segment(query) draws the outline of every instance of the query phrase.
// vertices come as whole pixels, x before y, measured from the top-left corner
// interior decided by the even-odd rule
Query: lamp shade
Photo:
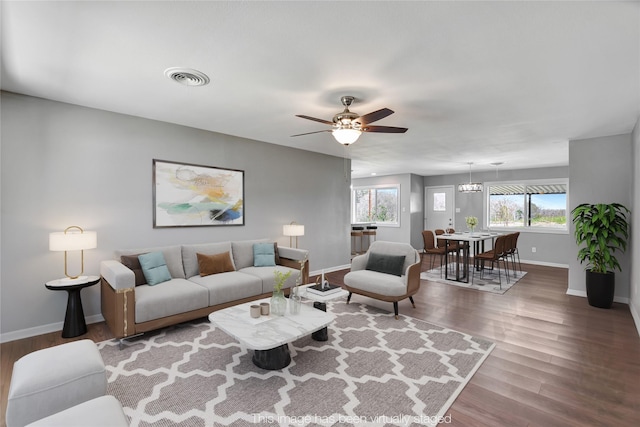
[[[362,132],[360,130],[352,129],[337,129],[332,132],[332,134],[338,143],[345,145],[349,145],[357,141]]]
[[[93,231],[66,231],[64,232],[54,232],[49,234],[49,251],[71,251],[97,248],[97,233]]]
[[[292,236],[304,236],[304,225],[296,224],[285,224],[283,227],[283,235],[291,237]]]

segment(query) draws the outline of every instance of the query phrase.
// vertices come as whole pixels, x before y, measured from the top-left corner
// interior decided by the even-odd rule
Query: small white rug
[[[444,270],[441,275],[441,267],[435,268],[426,272],[422,272],[420,276],[421,280],[427,280],[461,287],[499,294],[503,294],[507,291],[523,277],[528,272],[516,270],[515,276],[513,270],[509,270],[509,282],[507,279],[504,268],[500,272],[500,279],[499,281],[498,270],[494,269],[493,271],[486,269],[482,274],[482,279],[479,270],[475,272],[472,285],[472,271],[473,265],[470,265],[469,276],[469,283],[459,282],[452,280],[448,280],[444,279]],[[449,263],[449,273],[455,276],[455,263]]]

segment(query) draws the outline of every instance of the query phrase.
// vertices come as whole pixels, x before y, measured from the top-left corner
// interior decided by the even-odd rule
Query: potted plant
[[[631,212],[624,206],[617,203],[610,204],[581,204],[572,210],[572,221],[575,226],[575,238],[578,245],[585,245],[579,249],[578,256],[580,263],[586,262],[586,289],[589,304],[595,307],[604,308],[610,308],[612,304],[615,290],[615,275],[613,270],[621,268],[615,254],[618,250],[622,252],[626,250],[628,235],[628,228],[627,215]]]

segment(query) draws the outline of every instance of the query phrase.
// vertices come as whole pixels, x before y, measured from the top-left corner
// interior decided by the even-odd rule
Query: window
[[[549,181],[545,180],[520,183],[507,182],[501,183],[487,183],[486,200],[488,213],[486,227],[491,228],[512,229],[516,228],[545,231],[568,231],[567,222],[567,192],[568,182],[564,180]]]
[[[383,185],[379,186],[356,187],[352,190],[352,223],[375,222],[380,225],[399,225],[399,199],[400,189],[399,185]]]

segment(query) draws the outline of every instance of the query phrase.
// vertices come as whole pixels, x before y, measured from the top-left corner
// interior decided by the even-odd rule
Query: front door
[[[440,186],[438,187],[425,187],[425,217],[424,222],[425,226],[425,230],[446,229],[450,227],[455,228],[454,216],[455,206],[455,199],[454,186]]]

